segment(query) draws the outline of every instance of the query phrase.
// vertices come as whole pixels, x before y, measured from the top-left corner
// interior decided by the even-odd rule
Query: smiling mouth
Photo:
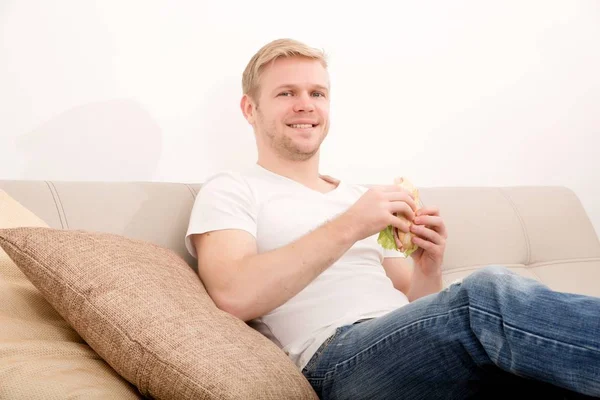
[[[317,124],[289,124],[286,126],[296,129],[310,129],[315,127],[319,125]]]

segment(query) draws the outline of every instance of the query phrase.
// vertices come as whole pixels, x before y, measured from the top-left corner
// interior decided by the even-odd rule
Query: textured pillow
[[[274,344],[240,320],[218,309],[211,300],[198,277],[184,261],[172,251],[149,243],[112,234],[39,228],[19,228],[0,231],[0,244],[46,298],[98,354],[102,356],[119,374],[137,386],[144,395],[166,399],[317,399],[316,395],[305,378],[287,356]]]
[[[97,354],[82,339],[54,309],[0,247],[0,399],[63,399],[70,398],[103,399],[111,398],[126,399],[133,399],[141,397],[136,388],[121,377]],[[45,223],[0,189],[0,228],[9,228],[21,226],[47,226]]]

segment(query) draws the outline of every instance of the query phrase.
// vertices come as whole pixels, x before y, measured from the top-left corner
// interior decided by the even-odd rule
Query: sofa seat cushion
[[[581,294],[592,296],[600,297],[600,257],[592,258],[572,259],[532,264],[528,267],[539,279],[553,289],[558,291]]]
[[[508,264],[503,266],[520,275],[539,281],[555,291],[579,294],[600,297],[600,286],[598,282],[600,278],[600,258],[596,257],[560,260],[549,262],[544,262],[527,265],[521,264]],[[454,282],[462,279],[484,266],[475,265],[469,267],[449,269],[443,271],[443,276],[444,286],[448,286]]]

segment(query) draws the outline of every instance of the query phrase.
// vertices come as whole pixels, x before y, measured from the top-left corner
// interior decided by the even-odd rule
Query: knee
[[[473,274],[475,274],[484,276],[489,277],[501,275],[514,275],[515,273],[506,267],[502,265],[489,265],[480,269]]]
[[[489,265],[469,275],[462,283],[468,286],[485,287],[489,288],[496,285],[501,282],[504,282],[511,279],[516,274],[504,266],[498,265]]]

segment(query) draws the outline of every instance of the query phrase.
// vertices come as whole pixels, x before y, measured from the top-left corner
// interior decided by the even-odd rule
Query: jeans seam
[[[470,310],[481,313],[501,321],[504,328],[523,333],[524,334],[544,340],[569,347],[575,348],[581,350],[599,352],[600,354],[600,349],[571,343],[561,340],[559,340],[545,336],[543,336],[538,333],[531,332],[515,326],[507,322],[502,318],[481,308],[475,307],[471,305],[469,308]]]
[[[339,329],[335,329],[337,330],[323,342],[319,347],[315,353],[310,359],[305,367],[303,369],[303,373],[305,370],[308,375],[314,372],[313,370],[320,358],[322,354],[330,343],[334,340],[334,338],[338,335]],[[319,380],[323,378],[312,378],[312,377],[308,379],[315,380]]]
[[[432,320],[447,316],[449,314],[452,312],[458,311],[469,308],[468,304],[452,309],[445,313],[438,314],[427,318],[417,320],[410,324],[402,327],[381,338],[381,339],[374,343],[370,346],[355,354],[341,362],[335,364],[333,371],[344,366],[358,357],[370,351],[381,343],[398,334],[405,331],[410,328],[414,326],[423,322]]]

